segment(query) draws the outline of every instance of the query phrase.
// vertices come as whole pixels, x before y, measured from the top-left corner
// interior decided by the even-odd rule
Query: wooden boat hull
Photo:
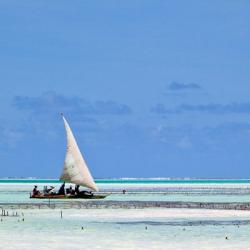
[[[35,199],[103,199],[109,195],[97,194],[91,194],[93,195],[87,194],[69,195],[50,194],[47,195],[42,194],[40,195],[34,195],[36,196],[31,195],[30,198]]]

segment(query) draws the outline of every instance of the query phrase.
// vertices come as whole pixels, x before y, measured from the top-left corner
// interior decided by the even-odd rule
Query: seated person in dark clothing
[[[75,190],[73,189],[71,185],[70,186],[70,187],[66,189],[66,194],[69,194],[74,195],[75,194]]]
[[[86,191],[81,191],[80,193],[85,195],[92,196],[93,196],[93,195],[92,191],[90,191],[84,190]]]
[[[79,191],[80,186],[79,185],[75,185],[75,193],[78,194],[80,193],[80,189]]]
[[[38,190],[36,185],[35,184],[33,191],[33,196],[35,196],[40,195],[40,191]]]
[[[58,192],[59,195],[65,195],[65,181],[61,186]]]
[[[93,196],[93,194],[91,191],[83,190],[85,191],[80,191],[79,187],[80,188],[79,184],[78,186],[77,184],[75,187],[75,194],[81,196],[82,195],[89,196]]]

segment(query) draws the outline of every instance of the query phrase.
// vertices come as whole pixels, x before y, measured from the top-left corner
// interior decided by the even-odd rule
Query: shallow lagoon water
[[[0,228],[1,249],[56,249],[60,250],[77,249],[193,249],[235,249],[249,249],[250,243],[249,237],[250,233],[250,211],[191,209],[166,209],[162,208],[128,209],[114,209],[110,208],[102,209],[25,209],[9,210],[10,215],[14,212],[18,213],[19,217],[1,217]],[[208,201],[221,202],[250,202],[250,182],[240,183],[150,183],[115,183],[100,183],[99,186],[102,192],[112,193],[105,199],[116,201],[126,200],[165,201],[193,201],[204,202]],[[0,204],[11,203],[42,202],[29,199],[29,193],[35,183],[26,182],[12,183],[0,183]],[[121,194],[123,189],[127,190],[126,195]],[[59,183],[51,182],[55,186],[59,186]],[[37,185],[42,189],[43,182]]]
[[[73,209],[68,209],[62,210],[62,219],[61,216],[61,210],[33,209],[19,211],[20,217],[8,217],[4,218],[0,225],[0,231],[1,245],[3,249],[93,249],[248,249],[249,245],[249,240],[250,226],[235,223],[235,221],[243,221],[249,218],[250,212],[242,211],[221,211],[182,209],[115,209],[89,209],[85,210]],[[214,225],[207,225],[204,221],[213,221]],[[234,222],[226,224],[223,222],[227,221],[230,222],[233,217]],[[193,222],[203,222],[194,226]],[[188,224],[181,224],[184,222],[191,222]],[[174,222],[180,222],[176,226]]]

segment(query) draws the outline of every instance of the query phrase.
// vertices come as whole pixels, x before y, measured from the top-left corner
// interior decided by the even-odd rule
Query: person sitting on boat
[[[80,188],[79,184],[78,186],[77,184],[75,187],[75,194],[78,195],[93,196],[93,195],[92,191],[88,191],[86,190],[80,191],[79,187]]]
[[[93,196],[93,192],[91,191],[85,190],[80,192],[82,193],[82,194],[90,196]]]
[[[58,192],[59,195],[65,195],[65,181],[61,186]]]
[[[75,190],[71,187],[73,186],[71,184],[70,187],[66,189],[66,194],[74,195],[75,194]]]
[[[80,189],[79,191],[80,186],[79,185],[75,185],[75,193],[78,194],[80,193]]]
[[[36,185],[35,184],[33,191],[33,196],[35,196],[40,195],[40,191],[38,190]]]
[[[47,186],[44,186],[43,191],[44,194],[47,194],[48,193],[48,189]]]

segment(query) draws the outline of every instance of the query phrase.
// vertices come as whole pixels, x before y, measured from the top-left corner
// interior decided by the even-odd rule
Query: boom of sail
[[[95,191],[98,191],[98,188],[95,183],[92,176],[82,155],[79,149],[73,134],[68,123],[64,117],[63,118],[67,136],[67,150],[64,165],[63,171],[61,175],[60,180],[64,181],[87,187]]]

